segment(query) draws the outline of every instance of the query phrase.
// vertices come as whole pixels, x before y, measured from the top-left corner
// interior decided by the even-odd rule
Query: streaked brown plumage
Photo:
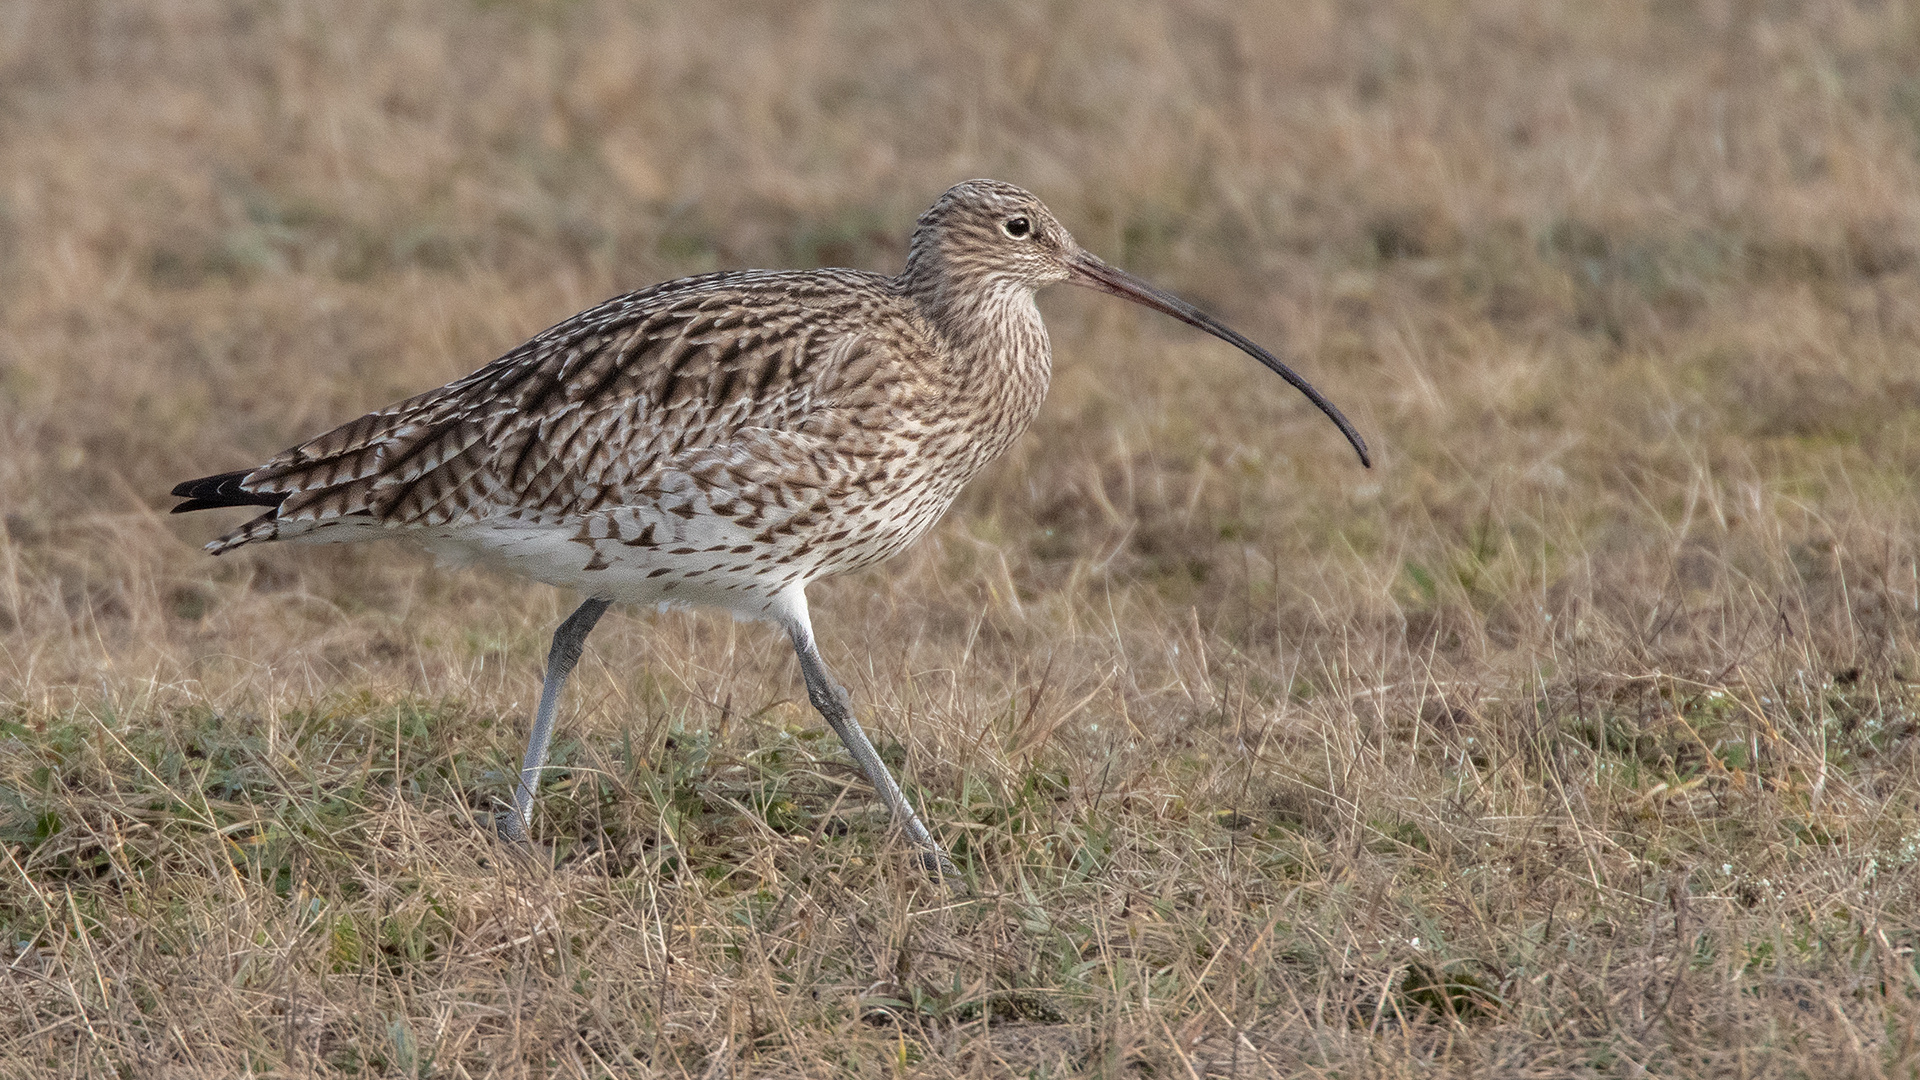
[[[215,554],[265,540],[344,541],[404,534],[455,560],[481,559],[589,597],[557,635],[508,835],[523,838],[560,688],[594,622],[611,602],[706,605],[778,623],[792,636],[813,699],[914,839],[944,864],[944,859],[864,737],[814,649],[803,589],[811,580],[867,566],[898,553],[932,526],[966,482],[1026,430],[1047,391],[1051,349],[1033,297],[1042,285],[1069,280],[1147,304],[1233,342],[1299,387],[1337,423],[1366,463],[1365,445],[1339,412],[1270,354],[1195,309],[1089,256],[1030,193],[981,179],[952,187],[919,219],[904,274],[893,278],[852,270],[726,272],[672,281],[614,299],[554,326],[472,375],[345,424],[250,470],[181,483],[179,512],[235,504],[270,508],[207,546]]]

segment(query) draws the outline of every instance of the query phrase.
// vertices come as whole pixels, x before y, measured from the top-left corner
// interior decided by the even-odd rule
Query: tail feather
[[[269,511],[206,544],[204,550],[213,555],[220,555],[247,544],[278,539],[280,534],[280,525],[275,512]]]
[[[172,508],[171,513],[184,513],[213,508],[237,506],[257,506],[278,507],[287,497],[285,493],[254,492],[243,489],[243,481],[254,470],[243,470],[199,478],[179,483],[170,493],[188,500]]]
[[[256,492],[244,489],[244,480],[254,470],[243,470],[204,477],[179,483],[171,493],[186,500],[172,508],[171,513],[184,513],[215,508],[243,506],[265,506],[270,510],[206,545],[207,551],[217,555],[247,543],[274,539],[278,536],[277,510],[287,497],[285,493]]]

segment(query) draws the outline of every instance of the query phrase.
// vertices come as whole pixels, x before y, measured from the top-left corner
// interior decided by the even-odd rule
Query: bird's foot
[[[552,863],[552,851],[529,836],[518,814],[512,810],[494,816],[494,833],[508,850],[524,858],[548,864]]]
[[[958,882],[963,877],[946,852],[936,848],[928,850],[922,850],[919,854],[919,859],[922,869],[930,876],[944,883]]]

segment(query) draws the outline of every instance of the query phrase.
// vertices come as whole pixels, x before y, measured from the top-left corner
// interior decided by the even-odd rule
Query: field
[[[1523,0],[656,5],[605,0],[0,0],[0,1076],[65,1076],[1709,1076],[1913,1077],[1920,1069],[1920,12],[1907,1],[1538,4]],[[507,800],[551,632],[575,598],[477,571],[443,569],[401,544],[198,550],[240,514],[166,515],[175,481],[253,463],[335,423],[453,378],[601,298],[677,275],[748,266],[899,268],[914,215],[953,181],[985,174],[1033,189],[1092,251],[1204,306],[1288,358],[1354,419],[1378,455],[1368,472],[1307,402],[1230,347],[1106,296],[1046,292],[1056,382],[1037,425],[909,555],[811,592],[824,653],[965,877],[951,890],[924,879],[806,696],[778,633],[710,614],[615,611],[569,687],[538,829],[551,859],[516,858],[485,830]]]

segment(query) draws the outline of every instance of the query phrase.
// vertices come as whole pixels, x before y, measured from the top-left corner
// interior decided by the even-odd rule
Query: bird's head
[[[1067,282],[1116,295],[1171,316],[1241,348],[1304,394],[1338,426],[1366,467],[1371,465],[1365,442],[1342,413],[1293,370],[1268,351],[1191,304],[1105,262],[1083,249],[1037,198],[1016,185],[983,179],[963,182],[947,190],[919,219],[912,239],[905,278],[908,288],[928,297],[938,309],[949,309],[1008,286],[1034,290],[1049,284]]]
[[[981,284],[1026,286],[1029,290],[1070,279],[1069,263],[1084,251],[1036,197],[1015,185],[980,178],[952,186],[919,219],[912,240],[908,263],[909,277],[940,277],[944,282],[977,288]]]

